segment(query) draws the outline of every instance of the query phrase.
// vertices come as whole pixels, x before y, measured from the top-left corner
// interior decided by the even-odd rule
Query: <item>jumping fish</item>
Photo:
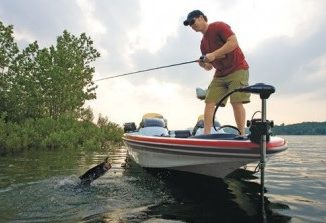
[[[111,168],[111,164],[108,162],[108,158],[110,157],[106,157],[103,162],[85,172],[85,173],[78,178],[81,180],[81,185],[90,185],[93,181],[102,176]]]

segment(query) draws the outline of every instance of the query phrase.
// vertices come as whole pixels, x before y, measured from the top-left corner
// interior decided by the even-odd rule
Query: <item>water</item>
[[[125,167],[120,166],[125,163],[126,153],[125,147],[120,147],[101,152],[63,151],[36,151],[20,154],[0,157],[0,222],[142,222],[150,223],[157,222],[262,222],[262,215],[260,203],[260,184],[259,173],[252,174],[255,165],[250,165],[247,170],[239,170],[230,177],[223,180],[202,176],[163,171],[148,171],[131,162]],[[277,155],[268,160],[265,179],[266,192],[265,197],[266,222],[326,222],[326,175],[325,136],[285,136],[289,143],[289,148],[286,152]],[[102,161],[108,154],[113,167],[108,173],[94,182],[90,187],[82,188],[78,185],[79,181],[78,177],[88,169]]]

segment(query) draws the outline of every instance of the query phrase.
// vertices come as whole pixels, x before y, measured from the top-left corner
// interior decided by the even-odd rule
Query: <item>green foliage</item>
[[[11,64],[12,60],[14,59],[16,54],[18,53],[18,49],[17,45],[14,41],[13,32],[13,27],[14,26],[10,25],[6,27],[0,20],[0,70],[2,75]]]
[[[14,40],[13,33],[13,26],[4,26],[0,20],[0,112],[7,112],[6,119],[11,121],[20,122],[28,118],[44,118],[46,117],[57,118],[62,115],[68,113],[80,114],[85,101],[97,98],[95,91],[97,86],[91,81],[95,70],[91,65],[100,55],[93,46],[93,41],[83,33],[78,37],[71,34],[65,30],[62,35],[57,38],[56,45],[46,48],[40,49],[36,41],[30,44],[20,52]]]
[[[83,108],[85,101],[96,98],[95,90],[97,86],[91,81],[95,70],[91,65],[100,55],[93,45],[93,41],[85,33],[75,36],[64,30],[62,35],[57,38],[56,45],[41,49],[36,41],[30,44],[20,52],[14,40],[12,25],[6,26],[0,21],[0,148],[0,154],[10,151],[14,152],[34,148],[47,148],[51,149],[66,148],[76,148],[94,150],[110,146],[110,143],[120,143],[123,131],[119,126],[100,116],[97,125],[92,122],[94,117],[90,108]]]
[[[99,126],[89,121],[78,121],[68,115],[62,116],[55,120],[51,118],[43,118],[35,120],[33,119],[28,119],[23,122],[19,123],[6,122],[4,115],[0,119],[0,154],[8,152],[17,152],[28,149],[73,149],[96,150],[108,148],[111,143],[121,143],[121,138],[124,131],[117,125],[110,122],[103,123]]]
[[[304,123],[300,123],[288,125],[281,124],[280,126],[275,126],[272,130],[274,134],[281,135],[326,135],[326,122],[302,122]]]
[[[7,74],[10,66],[12,65],[15,58],[19,50],[17,45],[14,41],[13,32],[13,26],[8,26],[6,27],[0,20],[0,112],[4,112],[7,111],[10,106],[8,103],[9,99],[9,95],[7,93],[11,87],[11,83],[8,79],[8,75]]]
[[[44,74],[48,73],[46,83],[47,88],[44,94],[46,97],[45,106],[50,117],[56,118],[62,114],[68,112],[74,112],[79,111],[84,104],[86,100],[96,99],[95,91],[96,87],[91,80],[95,69],[89,65],[100,55],[92,45],[93,44],[92,40],[83,33],[78,38],[64,30],[62,37],[60,35],[57,39],[57,45],[50,47],[49,51],[44,50],[42,55],[40,57],[40,62],[45,64],[45,66],[48,70]]]

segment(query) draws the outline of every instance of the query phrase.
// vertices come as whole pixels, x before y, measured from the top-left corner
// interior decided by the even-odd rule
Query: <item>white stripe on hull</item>
[[[154,152],[145,150],[132,148],[129,145],[128,150],[129,155],[133,158],[136,163],[143,167],[152,168],[163,168],[176,170],[194,173],[210,176],[222,178],[228,174],[239,168],[244,165],[252,162],[259,161],[259,157],[249,157],[245,158],[241,157],[237,158],[237,157],[208,156],[189,155],[181,154],[175,154]]]

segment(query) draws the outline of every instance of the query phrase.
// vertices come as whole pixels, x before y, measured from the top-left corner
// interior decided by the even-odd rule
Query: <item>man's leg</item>
[[[213,118],[215,107],[215,103],[213,103],[209,102],[205,104],[204,117],[204,134],[210,134],[212,125],[213,123]]]
[[[245,135],[245,126],[246,114],[245,109],[242,103],[240,102],[233,102],[232,104],[231,102],[233,109],[234,115],[236,124],[241,133],[241,135]]]

